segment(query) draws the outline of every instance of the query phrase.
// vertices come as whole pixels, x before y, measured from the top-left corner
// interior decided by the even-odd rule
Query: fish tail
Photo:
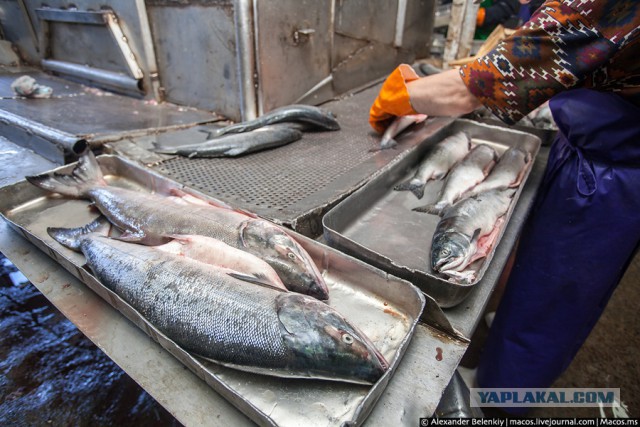
[[[177,154],[177,150],[176,148],[166,147],[161,145],[156,142],[153,142],[153,150],[155,153],[164,154]]]
[[[410,184],[409,189],[418,199],[420,199],[424,196],[425,183],[412,183],[414,184]]]
[[[391,138],[388,139],[383,141],[382,141],[380,145],[380,150],[383,150],[392,148],[396,147],[398,143],[397,142],[395,139]]]
[[[111,228],[111,225],[105,217],[101,216],[85,226],[74,228],[61,228],[51,227],[47,228],[47,233],[55,240],[59,243],[68,248],[76,251],[80,251],[82,242],[87,235],[94,234],[108,236]]]
[[[424,193],[425,183],[414,181],[416,180],[412,179],[394,186],[394,191],[410,191],[419,199],[423,198]]]
[[[427,205],[415,208],[412,210],[418,212],[422,212],[431,214],[441,216],[444,210],[448,205],[449,204],[444,204],[436,203],[438,204]]]
[[[107,184],[103,176],[99,165],[94,155],[90,152],[80,157],[76,166],[71,173],[67,175],[58,173],[45,174],[34,176],[27,176],[26,179],[32,184],[40,188],[67,196],[78,198],[85,197],[89,190],[98,186],[106,186]]]

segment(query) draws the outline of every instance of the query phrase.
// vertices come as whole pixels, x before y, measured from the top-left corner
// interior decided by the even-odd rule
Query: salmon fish
[[[195,355],[232,368],[273,376],[313,378],[369,384],[376,382],[388,368],[388,363],[370,340],[333,308],[311,297],[266,286],[255,286],[253,276],[179,256],[151,247],[107,238],[85,230],[52,228],[48,230],[52,237],[81,251],[94,274],[102,284],[118,295],[165,335],[185,350]]]
[[[431,267],[433,271],[439,272],[463,282],[471,282],[475,277],[475,271],[464,271],[472,262],[486,256],[497,235],[498,227],[498,220],[508,211],[515,189],[496,189],[461,200],[446,210],[436,227],[432,240],[431,249]]]
[[[438,180],[444,178],[452,167],[466,156],[470,149],[470,138],[465,132],[458,132],[437,143],[429,152],[421,162],[413,178],[394,187],[395,191],[404,191],[409,190],[419,199],[423,197],[424,193],[424,188],[427,182],[434,179]]]
[[[340,126],[336,119],[335,115],[331,112],[318,107],[308,105],[294,104],[274,109],[256,119],[238,123],[225,127],[216,132],[214,136],[219,136],[232,133],[241,133],[250,131],[267,125],[271,125],[276,123],[293,122],[306,124],[311,129],[331,131],[339,130]]]
[[[163,154],[175,154],[186,157],[195,158],[236,157],[271,148],[282,146],[298,140],[302,138],[302,132],[296,129],[282,126],[273,127],[269,126],[245,133],[225,135],[196,144],[192,144],[174,147],[164,147],[156,144],[154,151]]]
[[[469,190],[467,195],[471,196],[494,189],[503,188],[517,188],[522,180],[526,165],[531,159],[531,154],[518,148],[512,147],[503,153],[497,164],[492,170],[485,180],[476,186]]]
[[[441,215],[444,210],[452,205],[468,190],[483,180],[494,165],[498,157],[494,149],[486,144],[479,144],[473,148],[467,156],[452,169],[447,178],[435,204],[413,209],[415,211],[422,212],[426,212],[437,215]]]
[[[397,143],[394,138],[405,130],[405,129],[414,124],[423,122],[427,119],[427,115],[421,114],[414,114],[416,115],[398,116],[385,131],[381,138],[379,150],[383,150],[396,147]]]
[[[155,245],[167,242],[172,235],[199,235],[215,238],[233,247],[250,253],[263,260],[272,267],[289,290],[304,293],[324,300],[328,299],[328,289],[322,276],[311,258],[295,239],[278,226],[267,221],[235,210],[212,206],[204,203],[175,202],[174,198],[110,186],[104,180],[99,165],[91,152],[80,158],[76,167],[70,175],[48,174],[26,178],[29,182],[41,188],[67,196],[90,199],[96,208],[113,224],[124,232],[120,239]]]

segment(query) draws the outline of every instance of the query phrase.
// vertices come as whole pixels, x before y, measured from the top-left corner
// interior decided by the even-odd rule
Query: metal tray
[[[506,216],[507,220],[501,229],[498,239],[488,256],[471,265],[478,270],[476,281],[469,284],[458,284],[438,276],[431,271],[429,263],[431,240],[439,219],[436,215],[414,212],[413,208],[435,201],[444,181],[431,181],[426,185],[424,197],[419,200],[410,192],[393,191],[394,185],[412,177],[417,165],[433,144],[458,131],[464,131],[470,134],[474,142],[489,144],[501,152],[512,146],[519,146],[527,149],[535,159],[540,146],[540,139],[530,134],[462,119],[457,119],[426,139],[403,157],[383,168],[377,176],[339,204],[323,218],[324,236],[329,245],[391,273],[412,282],[437,301],[441,307],[451,307],[461,302],[471,290],[482,278],[489,265],[530,172],[533,162],[529,162],[524,178],[515,195]]]
[[[275,378],[233,370],[193,357],[160,332],[122,299],[105,287],[84,266],[84,257],[61,246],[47,235],[46,228],[50,226],[73,227],[85,224],[96,216],[86,201],[72,200],[55,195],[50,195],[26,182],[22,181],[0,189],[0,212],[9,224],[123,314],[256,423],[267,426],[322,425],[361,424],[373,408],[396,369],[411,339],[425,303],[425,298],[419,290],[407,282],[392,276],[319,243],[292,232],[292,234],[309,253],[321,270],[332,294],[329,303],[369,336],[390,363],[390,370],[373,386],[366,386],[318,380],[299,380]],[[113,185],[161,193],[166,193],[179,185],[138,165],[114,156],[99,156],[99,161],[108,181]],[[57,168],[57,172],[68,173],[74,165]]]

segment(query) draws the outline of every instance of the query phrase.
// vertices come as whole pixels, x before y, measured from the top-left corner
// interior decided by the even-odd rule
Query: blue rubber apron
[[[559,129],[558,136],[552,147],[545,175],[530,216],[524,228],[514,266],[486,342],[478,370],[479,387],[503,387],[548,388],[568,366],[594,326],[640,243],[640,109],[614,93],[579,89],[565,92],[553,98],[549,105]],[[515,414],[527,413],[524,408],[502,408]]]

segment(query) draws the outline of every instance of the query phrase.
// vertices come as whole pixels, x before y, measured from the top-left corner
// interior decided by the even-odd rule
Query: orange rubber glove
[[[407,90],[406,83],[419,79],[419,77],[410,65],[405,64],[401,64],[390,74],[383,84],[378,96],[372,105],[370,111],[369,123],[378,133],[383,133],[396,116],[403,116],[417,113],[411,105]]]

